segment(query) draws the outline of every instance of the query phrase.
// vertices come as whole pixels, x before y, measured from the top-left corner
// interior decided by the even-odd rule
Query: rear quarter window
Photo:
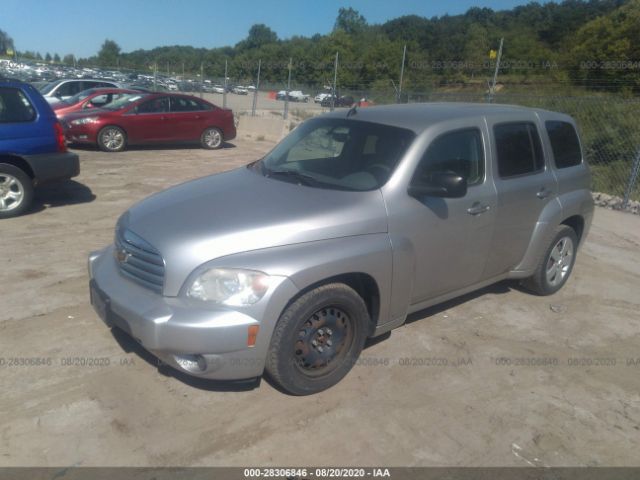
[[[7,87],[0,87],[0,123],[20,123],[34,121],[36,114],[35,110],[29,100],[20,89]]]
[[[567,122],[557,121],[546,121],[545,125],[552,149],[556,167],[560,169],[575,166],[582,163],[582,155],[579,141],[577,133],[573,125]]]
[[[535,125],[530,122],[512,122],[494,125],[494,133],[497,151],[498,169],[500,177],[506,178],[534,173],[544,169],[544,159],[539,134]]]

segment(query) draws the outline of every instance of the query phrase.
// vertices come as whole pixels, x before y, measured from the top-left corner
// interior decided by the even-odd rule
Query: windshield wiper
[[[314,186],[320,183],[317,179],[310,175],[294,170],[289,170],[285,169],[281,170],[273,170],[265,168],[265,176],[269,178],[270,177],[280,176],[298,180],[299,183],[309,186]]]

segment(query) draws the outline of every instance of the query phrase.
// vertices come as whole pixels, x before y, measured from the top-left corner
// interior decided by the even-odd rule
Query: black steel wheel
[[[335,283],[322,286],[305,293],[288,307],[281,316],[273,333],[266,364],[266,372],[280,388],[294,395],[308,395],[322,391],[338,383],[350,370],[360,354],[366,338],[369,315],[363,299],[349,286],[339,283]]]

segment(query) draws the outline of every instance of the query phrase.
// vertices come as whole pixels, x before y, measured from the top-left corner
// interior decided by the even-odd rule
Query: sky
[[[17,51],[28,50],[61,55],[73,54],[79,57],[87,57],[97,53],[106,38],[115,40],[124,52],[168,45],[186,45],[209,48],[234,45],[246,37],[249,29],[253,24],[264,23],[274,30],[282,40],[295,35],[311,36],[317,33],[326,34],[332,30],[338,11],[342,7],[351,7],[357,10],[371,23],[381,23],[403,15],[414,14],[427,17],[459,14],[474,6],[503,10],[528,3],[528,0],[449,0],[445,2],[433,0],[165,0],[60,0],[46,2],[40,0],[1,0],[0,27],[13,38]]]

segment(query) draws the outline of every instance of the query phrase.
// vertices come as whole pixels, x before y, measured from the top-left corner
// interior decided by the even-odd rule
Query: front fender
[[[344,274],[363,273],[373,278],[377,285],[380,297],[377,324],[388,322],[389,306],[392,278],[392,251],[390,241],[386,233],[361,235],[269,248],[231,255],[214,261],[216,267],[243,268],[261,271],[270,275],[288,277],[300,292],[301,291],[326,279]],[[287,301],[275,308],[279,316],[287,305]],[[275,321],[269,323],[275,325]]]

